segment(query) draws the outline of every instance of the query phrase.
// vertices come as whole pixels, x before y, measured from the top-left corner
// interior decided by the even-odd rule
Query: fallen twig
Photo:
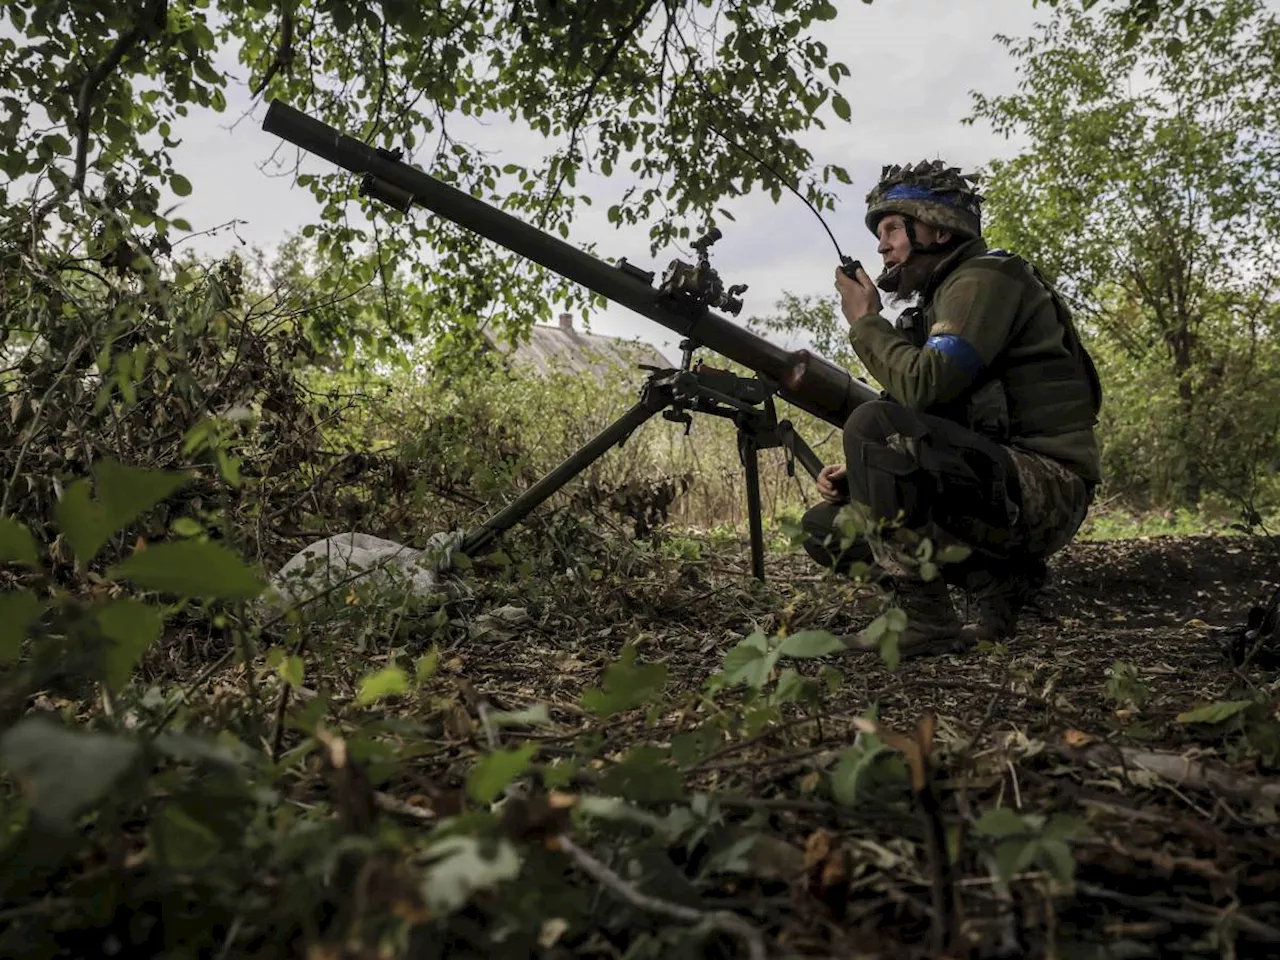
[[[1186,909],[1179,909],[1158,905],[1140,897],[1116,892],[1099,886],[1088,884],[1077,884],[1079,892],[1088,896],[1114,901],[1130,908],[1142,910],[1154,916],[1177,923],[1197,924],[1209,926],[1217,926],[1222,923],[1235,924],[1237,929],[1250,935],[1253,940],[1280,944],[1280,929],[1252,918],[1235,910],[1225,910],[1193,901],[1186,901]]]
[[[697,925],[703,925],[735,936],[745,944],[747,956],[753,960],[767,960],[768,952],[763,936],[757,928],[736,914],[726,911],[702,911],[645,894],[570,839],[562,835],[557,839],[558,849],[572,859],[577,866],[599,883],[638,909]]]
[[[385,812],[399,815],[415,820],[427,822],[433,822],[438,819],[437,814],[429,808],[412,804],[381,791],[375,791],[373,795],[375,806]]]
[[[1074,759],[1081,759],[1099,766],[1118,766],[1142,769],[1179,785],[1208,790],[1236,798],[1254,801],[1280,802],[1280,781],[1249,777],[1212,766],[1207,763],[1177,754],[1098,744],[1079,750],[1065,750],[1064,754]]]

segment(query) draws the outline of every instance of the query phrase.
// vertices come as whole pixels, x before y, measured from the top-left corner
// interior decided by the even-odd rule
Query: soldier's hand
[[[855,278],[850,278],[838,267],[836,271],[836,287],[840,294],[842,303],[842,312],[847,322],[851,325],[860,318],[869,314],[879,314],[882,308],[882,301],[874,283],[864,269],[859,266]]]
[[[823,500],[829,503],[837,504],[847,502],[849,498],[845,464],[832,464],[823,467],[816,480],[817,489]]]

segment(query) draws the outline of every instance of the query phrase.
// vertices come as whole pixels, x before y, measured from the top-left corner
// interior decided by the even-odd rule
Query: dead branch
[[[437,814],[429,808],[409,803],[382,791],[376,791],[373,795],[375,806],[382,811],[398,815],[421,822],[436,822]]]
[[[1080,893],[1092,897],[1114,901],[1128,907],[1145,911],[1152,915],[1175,923],[1194,924],[1214,927],[1234,924],[1237,929],[1248,934],[1254,940],[1272,943],[1280,943],[1280,929],[1254,919],[1236,910],[1226,910],[1192,901],[1185,902],[1186,909],[1179,909],[1163,906],[1141,897],[1116,892],[1094,885],[1081,883],[1077,888]]]
[[[1246,776],[1177,754],[1098,744],[1078,751],[1062,751],[1070,758],[1083,760],[1098,766],[1132,768],[1144,770],[1182,786],[1208,790],[1234,798],[1260,802],[1280,803],[1280,781]]]
[[[733,935],[745,943],[747,956],[752,960],[767,960],[768,953],[763,936],[758,929],[736,914],[726,911],[702,911],[647,895],[638,889],[573,841],[562,835],[557,839],[558,849],[570,857],[579,868],[609,890],[638,909],[692,924],[701,925]]]

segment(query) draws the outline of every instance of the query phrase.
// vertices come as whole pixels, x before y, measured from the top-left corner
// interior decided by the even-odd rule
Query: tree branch
[[[597,87],[624,47],[656,4],[658,0],[646,0],[636,15],[619,33],[597,67],[584,93],[571,125],[569,144],[565,152],[566,161],[571,162],[586,114],[594,97]],[[539,217],[539,225],[545,224],[546,216],[564,184],[567,174],[563,166],[555,184],[548,194]]]
[[[139,20],[132,29],[118,37],[105,58],[90,71],[83,80],[77,97],[76,142],[75,168],[71,182],[71,192],[82,191],[87,173],[88,150],[91,131],[94,100],[99,87],[146,34],[153,25],[167,14],[167,0],[150,0]]]
[[[292,65],[293,59],[294,18],[293,14],[294,0],[284,0],[282,5],[280,29],[281,39],[271,63],[260,80],[250,90],[254,97],[259,96],[282,69],[287,69]]]

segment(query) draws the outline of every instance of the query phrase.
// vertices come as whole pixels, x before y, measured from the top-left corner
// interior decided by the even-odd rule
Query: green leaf
[[[582,708],[601,718],[606,718],[649,702],[661,693],[667,680],[667,666],[661,663],[636,663],[636,650],[633,644],[627,644],[622,650],[619,661],[607,668],[601,688],[586,691],[579,702]]]
[[[995,858],[999,874],[1006,882],[1015,875],[1022,872],[1032,865],[1040,848],[1039,843],[1033,839],[1026,840],[1011,840],[1000,843],[995,852]]]
[[[31,568],[39,568],[39,559],[36,541],[26,526],[11,517],[0,517],[0,562],[16,562]]]
[[[491,888],[504,881],[515,879],[520,874],[521,862],[515,847],[505,839],[487,844],[472,836],[451,835],[430,846],[428,853],[434,860],[424,869],[420,892],[429,910],[436,915],[445,915],[462,907],[476,892]]]
[[[110,690],[118,691],[124,688],[148,647],[160,637],[163,627],[162,613],[154,607],[135,599],[119,598],[100,609],[96,615],[98,627],[109,642],[105,655],[105,680]]]
[[[840,804],[851,805],[855,803],[864,780],[881,754],[885,753],[887,749],[875,735],[865,735],[858,746],[844,750],[831,774],[831,787],[833,798]]]
[[[761,631],[755,631],[726,654],[720,678],[725,684],[731,686],[743,681],[756,690],[762,689],[779,658],[779,649],[768,650],[768,642]]]
[[[676,766],[685,767],[700,761],[720,747],[723,741],[723,732],[720,727],[710,722],[706,722],[692,730],[679,734],[672,738],[671,747],[671,757]]]
[[[292,687],[299,687],[303,685],[305,674],[305,665],[301,657],[297,655],[291,655],[284,658],[279,665],[278,672],[283,682]]]
[[[888,631],[881,637],[879,648],[879,654],[888,669],[896,670],[901,663],[900,640],[900,632]]]
[[[1029,834],[1030,830],[1025,820],[1011,808],[1001,807],[986,811],[975,825],[975,832],[980,835],[996,837],[1004,837]]]
[[[90,499],[88,479],[81,479],[71,484],[64,493],[57,509],[59,526],[81,562],[87,564],[110,537],[185,484],[191,477],[185,473],[173,473],[127,467],[113,460],[105,460],[98,465],[95,476],[98,497],[96,501]]]
[[[31,808],[31,816],[54,830],[62,832],[73,830],[78,817],[110,793],[138,759],[141,750],[137,742],[112,735],[67,730],[46,719],[30,718],[21,721],[0,736],[0,761],[17,780]]]
[[[1042,838],[1046,841],[1054,840],[1059,841],[1087,838],[1093,835],[1092,829],[1083,821],[1074,816],[1058,814],[1051,817],[1042,832]]]
[[[1063,886],[1071,886],[1074,876],[1076,863],[1070,847],[1064,842],[1055,840],[1044,839],[1038,845],[1039,859],[1043,862],[1047,861],[1054,876]]]
[[[812,680],[802,675],[792,667],[787,667],[780,672],[775,689],[769,701],[774,704],[785,704],[812,698],[817,695],[820,686],[819,681]]]
[[[170,177],[170,187],[177,196],[184,197],[190,195],[192,191],[192,186],[189,180],[184,176],[173,172]]]
[[[142,588],[171,594],[209,599],[248,600],[257,596],[265,586],[258,575],[230,550],[219,543],[183,540],[150,546],[135,552],[123,562],[108,571],[108,576],[114,579],[129,579]]]
[[[174,803],[169,803],[162,808],[150,826],[151,841],[158,854],[158,860],[167,866],[182,870],[188,870],[206,865],[222,849],[222,843],[216,833]]]
[[[8,591],[0,595],[0,664],[14,662],[19,658],[23,641],[27,638],[30,627],[43,613],[45,606],[30,590]]]
[[[942,564],[958,563],[968,558],[972,552],[971,548],[963,545],[955,544],[942,547],[938,552],[937,557],[937,561]]]
[[[172,532],[181,537],[188,537],[199,536],[204,532],[204,528],[196,521],[189,517],[178,517],[171,523],[170,528]]]
[[[366,706],[389,696],[400,695],[409,692],[409,683],[407,674],[402,668],[391,666],[368,675],[361,680],[356,699],[357,705]]]
[[[527,743],[515,750],[498,750],[482,758],[468,776],[467,793],[479,803],[489,803],[498,798],[511,782],[528,771],[537,748],[536,743]]]
[[[1233,701],[1220,701],[1212,703],[1178,714],[1175,722],[1182,723],[1197,723],[1214,724],[1222,722],[1250,707],[1255,702],[1251,700],[1237,700]]]
[[[818,657],[842,651],[846,648],[841,641],[828,631],[816,630],[809,630],[790,635],[783,640],[780,649],[781,656],[796,658],[807,658]]]
[[[848,122],[851,118],[851,110],[850,105],[844,97],[837,93],[832,97],[832,106],[837,116],[842,120]]]
[[[623,761],[605,770],[599,777],[599,787],[602,792],[640,803],[658,803],[679,799],[683,792],[682,778],[678,770],[666,760],[665,751],[653,745],[643,745],[630,750]]]
[[[863,636],[867,642],[879,642],[888,630],[889,622],[886,615],[880,615],[873,620],[863,631]]]
[[[438,669],[441,655],[438,646],[433,646],[428,652],[415,661],[415,683],[420,686],[433,676]]]

